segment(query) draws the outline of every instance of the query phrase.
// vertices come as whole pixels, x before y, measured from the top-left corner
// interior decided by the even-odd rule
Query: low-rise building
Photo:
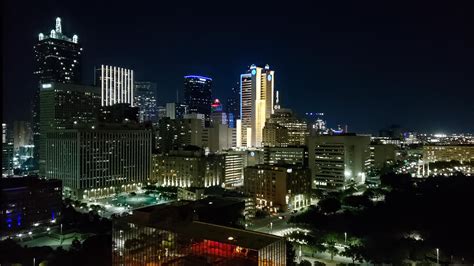
[[[184,203],[180,206],[175,205],[159,205],[135,210],[132,215],[120,218],[114,221],[112,236],[113,245],[112,258],[112,265],[127,265],[139,262],[144,265],[270,265],[281,266],[286,265],[286,247],[284,238],[257,232],[233,228],[203,221],[199,217],[199,222],[195,216],[192,207]],[[212,216],[216,216],[214,211]]]

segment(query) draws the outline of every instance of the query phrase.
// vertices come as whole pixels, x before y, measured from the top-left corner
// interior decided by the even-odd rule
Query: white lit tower
[[[265,67],[260,67],[253,65],[248,69],[247,73],[241,75],[240,80],[241,101],[240,108],[240,116],[241,120],[237,123],[238,139],[241,140],[237,142],[242,147],[261,147],[263,137],[262,132],[266,119],[270,118],[274,111],[274,71],[270,69],[269,65],[265,65]]]

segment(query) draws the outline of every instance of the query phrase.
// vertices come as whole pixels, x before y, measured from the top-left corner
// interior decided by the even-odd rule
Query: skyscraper
[[[212,92],[212,79],[207,77],[193,75],[189,75],[184,77],[184,103],[188,105],[190,113],[199,113],[205,115],[206,125],[209,125],[210,119],[211,108],[212,98],[211,100]]]
[[[39,33],[38,40],[34,47],[35,64],[36,63],[34,74],[37,76],[39,84],[52,82],[61,83],[72,83],[79,84],[81,81],[81,65],[82,49],[78,42],[78,36],[74,34],[71,39],[62,33],[61,18],[57,17],[55,28],[51,30],[49,35],[47,34]],[[34,157],[38,160],[40,152],[40,109],[39,88],[35,93],[33,101],[33,141],[35,146]]]
[[[81,79],[81,53],[82,49],[78,43],[78,35],[73,35],[72,39],[62,33],[61,18],[57,17],[56,20],[56,24],[55,29],[52,29],[49,35],[41,33],[40,32],[38,37],[39,39],[37,43],[34,47],[35,58],[36,62],[36,69],[34,73],[38,76],[40,83],[50,82],[73,83],[79,83]]]
[[[157,92],[156,91],[157,87],[156,83],[143,81],[135,81],[135,90],[134,101],[135,105],[139,108],[139,121],[143,122],[147,121],[156,122],[158,121],[157,96]]]
[[[101,99],[102,97],[101,106],[107,106],[119,103],[129,103],[133,108],[134,104],[134,94],[135,96],[134,87],[134,71],[132,70],[114,66],[101,65],[101,67],[96,70],[96,74],[95,85],[100,86],[101,90]]]
[[[227,102],[225,107],[225,111],[227,114],[229,127],[236,128],[236,124],[235,120],[240,119],[240,86],[238,81],[236,85],[236,86],[232,87],[231,91],[231,95],[227,98]]]
[[[241,145],[245,147],[260,147],[262,142],[262,130],[265,124],[266,119],[268,119],[273,112],[274,105],[273,101],[274,95],[274,72],[267,64],[264,68],[253,65],[249,68],[247,73],[241,75],[240,82],[241,99],[240,104],[241,134]]]

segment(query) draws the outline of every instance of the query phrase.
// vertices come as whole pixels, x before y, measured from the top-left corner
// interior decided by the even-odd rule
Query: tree
[[[312,266],[311,262],[307,260],[302,260],[299,264],[299,266]]]
[[[296,265],[295,261],[296,253],[294,247],[291,242],[290,243],[287,239],[286,244],[286,265],[289,266],[294,266]]]
[[[342,251],[341,255],[348,257],[349,257],[353,260],[352,261],[354,265],[356,261],[362,261],[363,259],[363,247],[359,245],[353,245],[351,244]]]
[[[329,243],[328,241],[326,248],[326,252],[328,252],[331,256],[331,260],[333,260],[334,256],[339,254],[338,250],[335,245],[336,243],[332,241],[330,241]]]
[[[335,198],[330,197],[322,200],[318,202],[318,205],[323,213],[334,213],[341,209],[341,204],[339,200]]]

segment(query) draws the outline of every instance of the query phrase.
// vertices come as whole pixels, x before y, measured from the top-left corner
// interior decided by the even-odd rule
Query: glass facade
[[[192,231],[195,224],[197,227],[204,226],[214,227],[221,231],[226,231],[227,228],[231,232],[236,229],[201,223],[192,222],[187,230],[181,230],[178,224],[176,232],[148,226],[142,226],[122,220],[115,221],[113,231],[113,251],[112,265],[233,265],[272,265],[276,266],[281,265],[286,265],[286,246],[283,238],[279,238],[274,242],[259,249],[250,248],[237,244],[225,243],[234,241],[233,237],[228,237],[227,242],[217,241],[212,237],[212,231],[207,238],[202,236],[207,232],[196,232],[196,235]],[[254,233],[255,237],[261,237],[259,233]],[[242,231],[248,234],[254,234],[250,231]]]
[[[197,113],[204,114],[206,119],[206,125],[209,125],[210,119],[211,108],[212,98],[212,78],[190,75],[192,76],[184,76],[184,103],[188,105],[190,113]]]

